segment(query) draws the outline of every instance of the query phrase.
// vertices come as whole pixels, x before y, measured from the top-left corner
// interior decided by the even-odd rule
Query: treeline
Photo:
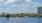
[[[20,13],[16,14],[9,14],[8,12],[10,18],[11,17],[42,17],[42,14],[32,14],[22,13],[18,14]],[[1,15],[0,13],[0,17],[4,17],[8,14],[3,13]]]
[[[28,14],[22,13],[18,14],[10,14],[10,17],[24,17],[28,16]]]
[[[18,14],[9,14],[10,17],[42,17],[42,14],[31,14],[22,13]]]

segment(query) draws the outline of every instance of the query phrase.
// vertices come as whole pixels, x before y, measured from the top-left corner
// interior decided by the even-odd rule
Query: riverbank
[[[9,14],[9,17],[42,17],[42,14],[26,14],[23,13],[19,14]],[[0,17],[5,17],[7,15],[3,14],[0,14]]]

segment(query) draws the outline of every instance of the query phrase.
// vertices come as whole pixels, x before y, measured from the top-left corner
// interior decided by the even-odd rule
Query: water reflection
[[[0,23],[9,23],[9,20],[7,19],[5,18],[7,17],[0,17]]]
[[[37,22],[38,20],[38,23],[42,23],[42,18],[38,18]]]
[[[8,19],[5,18],[7,17],[0,17],[0,23],[42,23],[42,18],[36,18],[24,17],[11,17]]]
[[[7,19],[9,19],[9,14],[6,15]]]

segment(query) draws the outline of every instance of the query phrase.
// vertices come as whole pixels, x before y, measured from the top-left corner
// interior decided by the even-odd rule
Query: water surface
[[[5,17],[0,17],[0,23],[42,23],[42,18],[38,18],[28,17],[11,17],[8,19]]]

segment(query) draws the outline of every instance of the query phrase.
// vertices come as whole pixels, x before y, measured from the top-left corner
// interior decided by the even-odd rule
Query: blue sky
[[[0,13],[4,12],[5,13],[37,13],[37,8],[38,6],[42,6],[42,0],[0,0]]]
[[[42,0],[32,0],[33,2],[37,2],[42,3]]]

